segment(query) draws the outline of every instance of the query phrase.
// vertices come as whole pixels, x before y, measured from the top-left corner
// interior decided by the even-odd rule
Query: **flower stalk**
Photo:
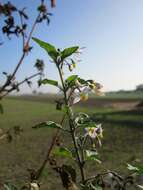
[[[82,160],[81,155],[80,155],[78,146],[76,141],[75,132],[75,128],[74,123],[72,118],[73,114],[72,108],[70,107],[69,106],[68,98],[67,95],[65,86],[63,77],[61,67],[60,69],[59,64],[56,64],[58,69],[59,74],[62,85],[64,95],[64,99],[65,105],[67,109],[67,114],[69,121],[69,123],[70,131],[73,142],[76,154],[77,160],[78,165],[80,170],[82,182],[84,185],[85,177],[84,166]]]

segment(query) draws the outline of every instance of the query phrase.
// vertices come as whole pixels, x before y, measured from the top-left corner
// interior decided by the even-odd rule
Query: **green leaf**
[[[85,119],[85,123],[79,124],[78,127],[81,128],[94,128],[92,127],[96,128],[98,126],[94,123],[96,122],[90,121],[86,121]]]
[[[41,47],[46,50],[46,51],[51,58],[52,58],[55,62],[59,54],[55,47],[54,46],[50,44],[40,40],[36,38],[32,38],[35,42],[39,44],[40,46]]]
[[[102,190],[102,187],[99,186],[95,186],[95,190]]]
[[[132,166],[131,164],[127,164],[127,168],[131,171],[135,172],[140,175],[143,175],[143,165],[139,166],[135,167],[137,166]]]
[[[53,80],[49,79],[44,79],[40,81],[39,80],[39,85],[44,84],[49,84],[54,86],[58,86],[58,81]]]
[[[143,185],[136,185],[141,189],[143,189]]]
[[[139,166],[138,165],[139,172],[138,170],[138,174],[143,175],[143,165]]]
[[[40,128],[53,128],[62,129],[62,126],[61,125],[56,123],[52,121],[48,121],[46,122],[42,122],[33,126],[32,128],[37,128],[35,129]]]
[[[0,113],[3,114],[4,112],[4,110],[2,104],[0,104]]]
[[[86,155],[86,159],[89,160],[93,160],[99,163],[101,163],[101,162],[98,158],[98,153],[95,151],[87,150],[85,151]]]
[[[78,80],[82,85],[87,84],[87,81],[83,79],[78,77]]]
[[[78,125],[84,124],[85,122],[89,121],[90,118],[89,117],[87,114],[81,112],[79,113],[78,113],[76,117],[74,119],[75,123]]]
[[[78,50],[80,48],[78,46],[74,46],[74,47],[67,48],[62,51],[61,54],[61,58],[62,60],[70,56]]]
[[[72,158],[72,154],[70,150],[64,147],[59,147],[61,148],[57,148],[53,151],[54,155],[59,156],[68,157]]]
[[[76,81],[78,77],[78,75],[72,75],[68,77],[65,82],[66,82],[67,86],[70,87],[74,86]]]
[[[140,171],[139,170],[139,168],[131,165],[132,164],[127,164],[127,166],[128,170],[136,172]]]
[[[11,184],[7,183],[5,183],[4,186],[5,190],[18,190],[16,187]]]

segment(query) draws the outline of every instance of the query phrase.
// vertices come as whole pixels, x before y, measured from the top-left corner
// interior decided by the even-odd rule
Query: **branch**
[[[33,33],[37,23],[37,21],[40,15],[40,13],[39,13],[34,22],[31,30],[28,37],[27,41],[24,46],[24,48],[28,47],[29,45],[29,43],[31,39]],[[26,51],[23,50],[23,53],[20,60],[17,65],[11,76],[11,79],[13,79],[13,78],[17,72],[23,61],[26,54]]]
[[[6,93],[0,96],[0,99],[4,98],[6,96],[11,92],[17,89],[15,88],[17,87],[21,86],[21,85],[29,80],[34,78],[39,75],[41,75],[41,72],[38,73],[34,74],[27,78],[26,78],[17,84],[16,87],[15,86],[6,91]]]
[[[23,33],[22,31],[22,47],[24,50],[25,40],[24,31]],[[21,27],[23,27],[24,21],[23,23],[23,18],[20,12],[21,11],[18,12],[20,17]]]
[[[11,77],[8,78],[5,83],[0,90],[0,93],[2,93],[5,89],[10,84],[12,79],[13,79],[21,65],[22,64],[26,54],[26,50],[25,52],[23,48],[23,52],[21,57],[12,74]],[[24,49],[25,48],[29,46],[29,43],[35,28],[37,23],[37,21],[40,15],[40,13],[39,13],[34,22],[31,30],[28,37],[27,41],[24,45]],[[1,98],[5,97],[6,96],[2,96]]]
[[[58,129],[52,139],[51,143],[47,152],[47,154],[45,159],[38,170],[37,174],[36,175],[36,179],[38,180],[40,178],[43,171],[46,165],[49,160],[51,153],[54,147],[58,136],[59,136],[60,132],[60,130]],[[60,123],[62,125],[65,119],[65,116],[67,115],[64,115]]]
[[[109,172],[100,173],[96,175],[86,179],[85,182],[86,183],[93,180],[98,179],[100,177],[107,176],[105,175],[111,174],[116,177],[120,180],[124,181],[122,180],[124,180],[122,176],[121,176],[115,172],[111,171],[107,171]]]

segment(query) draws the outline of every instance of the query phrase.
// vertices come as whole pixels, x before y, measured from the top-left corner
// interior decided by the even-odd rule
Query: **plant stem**
[[[78,161],[78,165],[80,170],[82,181],[83,185],[84,184],[85,178],[85,174],[83,165],[82,160],[80,156],[79,150],[78,147],[75,136],[75,134],[74,129],[75,131],[73,121],[69,118],[70,119],[69,122],[71,133],[72,138],[74,145],[77,156]],[[70,118],[70,115],[69,116]]]
[[[77,158],[77,162],[80,170],[82,182],[84,185],[85,178],[85,174],[82,161],[80,155],[78,147],[75,136],[75,128],[72,117],[73,117],[73,113],[71,107],[69,107],[67,94],[66,93],[66,88],[64,82],[63,76],[61,70],[58,63],[57,65],[56,63],[57,66],[60,77],[60,78],[62,85],[64,94],[64,98],[65,104],[67,108],[67,115],[69,120],[69,124],[71,135],[73,142]]]
[[[16,87],[19,87],[20,86],[27,81],[32,79],[36,77],[41,74],[41,72],[37,72],[39,73],[34,74],[27,78],[26,78],[17,84]],[[4,98],[6,96],[11,92],[17,89],[14,87],[10,88],[10,89],[6,91],[6,93],[0,96],[0,99]]]

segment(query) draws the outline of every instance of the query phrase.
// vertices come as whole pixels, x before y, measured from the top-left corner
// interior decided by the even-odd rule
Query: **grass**
[[[111,98],[111,99],[115,98],[115,99],[117,98],[126,99],[124,98],[129,99],[135,99],[140,100],[138,99],[142,100],[143,98],[143,91],[121,91],[117,92],[109,92],[106,94],[107,98]]]
[[[0,116],[0,128],[6,130],[16,125],[21,126],[24,130],[20,137],[14,138],[11,143],[7,143],[6,140],[1,140],[0,147],[0,181],[8,181],[20,185],[27,181],[28,181],[28,168],[33,169],[37,169],[42,161],[51,140],[54,131],[42,129],[38,130],[32,129],[32,126],[36,123],[47,120],[56,120],[58,123],[62,117],[61,112],[55,110],[55,105],[53,104],[53,100],[47,98],[42,102],[40,98],[35,99],[31,97],[30,99],[20,97],[18,98],[12,98],[6,99],[2,102],[4,106],[5,113]],[[120,171],[120,173],[127,174],[126,163],[137,163],[139,164],[143,162],[143,153],[142,149],[143,145],[143,110],[133,110],[129,111],[125,110],[119,110],[116,108],[109,107],[102,104],[100,106],[96,99],[92,99],[92,102],[88,102],[75,107],[75,111],[88,112],[98,122],[102,122],[104,133],[103,146],[99,150],[100,156],[103,163],[101,165],[90,161],[88,168],[88,174],[94,174],[98,171],[102,171],[108,169],[113,169],[116,171]],[[48,165],[44,173],[44,180],[42,180],[42,190],[58,189],[62,189],[61,183],[56,174],[55,174]],[[70,138],[66,137],[64,143],[70,143]],[[97,104],[97,108],[93,103]]]

